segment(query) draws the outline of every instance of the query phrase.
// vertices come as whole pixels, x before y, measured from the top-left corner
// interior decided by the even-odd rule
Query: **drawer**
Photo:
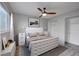
[[[19,45],[24,45],[26,43],[24,42],[19,42]]]

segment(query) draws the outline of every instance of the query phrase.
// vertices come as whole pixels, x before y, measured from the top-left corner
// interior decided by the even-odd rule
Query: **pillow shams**
[[[29,33],[29,37],[36,37],[37,35],[37,33]]]

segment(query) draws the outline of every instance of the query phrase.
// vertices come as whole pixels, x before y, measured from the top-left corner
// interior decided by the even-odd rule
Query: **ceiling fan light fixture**
[[[48,14],[44,13],[41,15],[45,16]]]

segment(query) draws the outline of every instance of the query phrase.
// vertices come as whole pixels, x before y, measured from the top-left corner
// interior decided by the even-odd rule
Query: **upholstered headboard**
[[[39,28],[27,27],[26,29],[26,33],[32,33],[39,32],[43,32],[43,28],[39,27],[41,28]]]

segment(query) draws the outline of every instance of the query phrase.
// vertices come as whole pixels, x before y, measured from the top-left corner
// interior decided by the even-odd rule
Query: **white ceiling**
[[[48,16],[50,15],[43,17],[42,18],[50,19],[49,18],[65,13],[73,10],[79,9],[79,2],[9,2],[9,4],[11,7],[13,12],[16,13],[22,14],[30,17],[37,17],[42,13],[36,9],[39,8],[41,8],[46,7],[48,11],[52,11],[58,13],[56,15],[52,15]]]

